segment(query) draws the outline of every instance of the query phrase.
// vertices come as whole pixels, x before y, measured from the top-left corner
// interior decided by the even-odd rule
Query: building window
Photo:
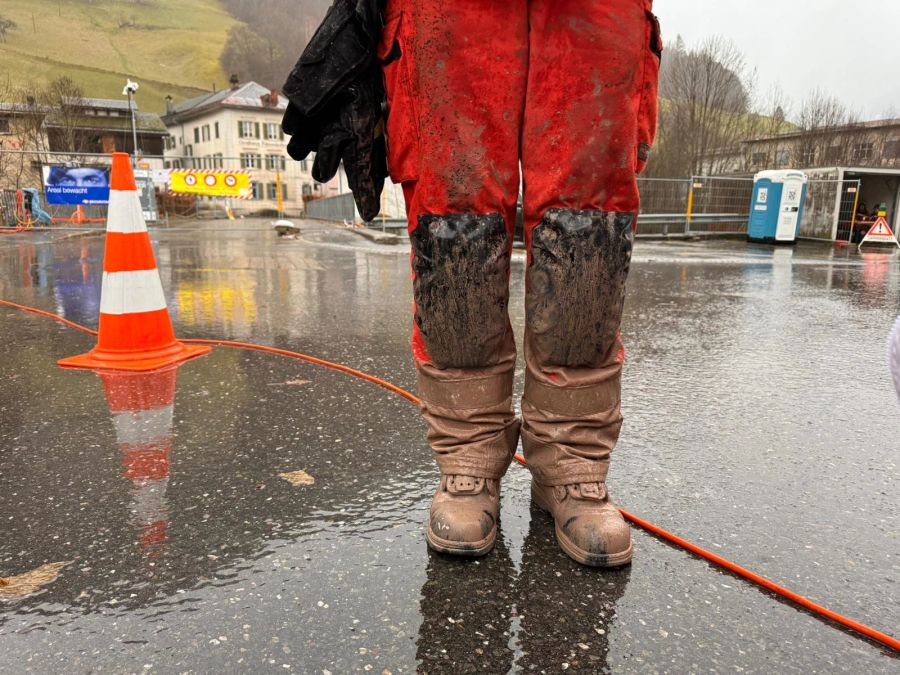
[[[896,159],[900,158],[900,138],[895,140],[887,141],[884,146],[884,154],[885,158],[890,159]]]
[[[205,141],[209,141],[210,139],[210,126],[207,124],[202,127],[202,140]]]
[[[825,161],[830,163],[831,162],[840,162],[843,157],[843,147],[840,145],[832,145],[827,148],[825,155]]]
[[[313,191],[313,186],[307,183],[303,183],[302,186],[302,195],[305,197],[311,196]]]
[[[200,128],[198,127],[194,127],[193,132],[194,139],[194,143],[199,143],[200,141]]]
[[[866,162],[871,161],[874,155],[874,144],[870,142],[865,143],[859,143],[854,145],[852,155],[854,162]]]
[[[751,162],[753,166],[757,167],[761,167],[765,165],[767,161],[767,154],[764,152],[759,152],[757,153],[753,153],[751,157]]]
[[[214,134],[216,139],[220,139],[219,122],[215,122],[214,125]]]
[[[248,153],[242,153],[240,156],[240,160],[241,168],[250,169],[257,169],[262,167],[262,156],[258,154]]]
[[[815,147],[806,147],[799,150],[798,157],[799,164],[803,167],[810,167],[815,165],[816,157]]]
[[[266,123],[265,128],[265,136],[266,140],[278,140],[283,138],[283,132],[281,131],[280,124],[276,123]]]
[[[257,182],[252,182],[253,198],[255,200],[260,200],[264,198],[264,192],[263,194],[264,184]]]
[[[790,161],[790,152],[786,149],[782,149],[777,151],[776,159],[776,163],[778,167],[782,167],[788,165]]]
[[[279,170],[284,171],[286,168],[286,160],[284,156],[271,154],[266,156],[266,169],[274,171]]]
[[[10,120],[7,118],[0,118],[0,134],[10,134],[11,132]]]
[[[260,134],[259,123],[255,123],[251,121],[240,121],[238,124],[239,138],[259,138]]]
[[[185,145],[184,148],[184,155],[190,157],[194,156],[193,155],[193,150],[192,145]]]
[[[278,183],[269,183],[266,185],[267,191],[268,199],[273,200],[277,200],[278,195],[277,193],[278,187]],[[283,201],[288,199],[287,189],[287,185],[283,182],[281,185],[281,193]]]
[[[300,161],[300,167],[302,172],[307,172],[309,171],[308,160],[305,159]]]

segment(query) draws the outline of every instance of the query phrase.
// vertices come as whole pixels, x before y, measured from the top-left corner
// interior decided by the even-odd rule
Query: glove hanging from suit
[[[376,56],[376,48],[382,29],[379,0],[335,0],[283,87],[283,93],[290,100],[282,122],[283,131],[291,137],[286,150],[294,160],[303,160],[312,152],[316,153],[312,173],[315,180],[324,183],[334,177],[342,161],[360,214],[364,220],[372,220],[380,211],[380,197],[387,171],[384,131],[385,95],[382,72]]]

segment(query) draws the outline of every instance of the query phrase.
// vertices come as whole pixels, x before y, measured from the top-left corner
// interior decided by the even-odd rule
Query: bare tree
[[[220,61],[226,72],[236,73],[241,81],[255,80],[268,87],[275,88],[280,87],[284,79],[280,74],[281,62],[284,58],[284,52],[272,39],[261,36],[246,25],[237,25],[230,30]]]
[[[720,37],[711,37],[696,48],[686,48],[680,37],[666,53],[660,84],[661,97],[659,135],[650,169],[653,175],[683,176],[706,172],[715,172],[733,162],[735,149],[747,134],[747,118],[756,74],[748,65],[742,53],[730,42]]]
[[[767,143],[749,145],[741,152],[735,170],[750,172],[762,167],[781,168],[788,166],[791,161],[790,143],[781,136],[795,128],[787,119],[791,113],[791,102],[781,87],[777,84],[769,88],[754,104],[752,113],[746,117],[745,140],[758,139],[772,139]]]
[[[860,152],[866,146],[867,130],[859,121],[858,115],[839,100],[817,89],[810,93],[801,105],[797,121],[801,133],[795,149],[795,164],[808,167],[851,164],[869,160],[871,152]]]
[[[40,184],[40,158],[36,153],[47,149],[46,139],[43,132],[43,124],[46,109],[30,94],[14,86],[8,81],[0,83],[0,105],[5,113],[4,118],[8,127],[5,134],[0,137],[0,189],[16,189]]]
[[[249,36],[236,28],[230,34],[221,59],[226,72],[237,72],[244,79],[252,79],[272,88],[281,87],[300,54],[320,23],[330,4],[331,0],[265,0],[223,0],[223,4],[230,13],[247,24],[244,28],[259,40],[259,53],[249,53],[249,61],[235,61],[233,55],[235,51],[247,54],[246,45],[241,45]]]
[[[91,148],[91,137],[84,130],[83,121],[87,105],[81,89],[70,78],[63,76],[49,83],[45,88],[37,90],[33,96],[35,100],[45,106],[49,111],[45,124],[51,150],[60,152],[73,153],[88,152]]]

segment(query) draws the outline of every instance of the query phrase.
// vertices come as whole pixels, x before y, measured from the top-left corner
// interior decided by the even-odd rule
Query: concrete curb
[[[73,239],[100,236],[107,234],[104,228],[103,230],[99,230],[79,232],[71,233],[63,236],[52,241],[56,242],[65,241]]]
[[[400,237],[395,234],[373,230],[368,228],[352,228],[351,231],[376,244],[392,245],[396,245],[400,243]]]

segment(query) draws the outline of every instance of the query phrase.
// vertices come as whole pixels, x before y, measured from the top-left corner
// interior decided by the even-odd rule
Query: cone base
[[[207,345],[186,344],[177,341],[164,349],[147,352],[145,351],[131,353],[125,352],[117,353],[103,352],[96,348],[85,354],[58,360],[58,366],[69,368],[76,368],[141,372],[154,370],[203,355],[211,351],[211,347]]]

